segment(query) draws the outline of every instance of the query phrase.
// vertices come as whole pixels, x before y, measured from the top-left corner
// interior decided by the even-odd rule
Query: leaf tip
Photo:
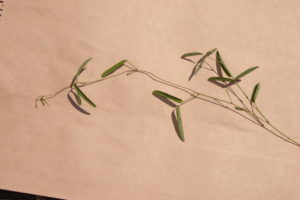
[[[183,127],[183,125],[181,113],[179,105],[176,109],[177,124],[178,128],[178,135],[181,141],[184,142],[185,140],[184,132]]]

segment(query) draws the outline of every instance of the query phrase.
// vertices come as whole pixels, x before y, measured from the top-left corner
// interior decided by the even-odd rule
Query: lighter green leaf
[[[222,69],[225,73],[227,76],[232,77],[231,73],[230,73],[225,64],[218,50],[216,53],[216,59],[219,64],[220,65]]]
[[[255,67],[253,67],[246,70],[235,77],[234,80],[237,80],[243,77],[253,71],[259,67],[257,66]]]
[[[178,103],[181,103],[182,101],[181,99],[174,96],[158,90],[156,90],[152,92],[153,95],[157,95],[171,100]]]
[[[251,99],[251,103],[255,103],[255,101],[259,92],[260,88],[260,83],[257,83],[254,87],[252,92]]]
[[[230,78],[218,77],[211,77],[207,79],[209,80],[207,81],[217,81],[230,82],[234,80]]]
[[[117,70],[122,67],[127,60],[123,60],[119,62],[110,68],[106,70],[106,71],[102,73],[101,77],[103,78],[108,76],[113,73]]]
[[[70,86],[71,88],[75,82],[80,74],[85,70],[85,67],[92,58],[91,57],[89,58],[82,63],[82,64],[77,71],[77,72],[73,78],[71,83]]]
[[[74,84],[74,87],[78,95],[82,98],[88,103],[92,106],[95,107],[97,106],[84,94],[76,84]]]
[[[177,125],[178,125],[179,137],[181,140],[182,141],[184,142],[185,140],[183,127],[182,118],[181,114],[180,107],[177,107],[176,109]]]
[[[74,92],[76,100],[79,106],[80,104],[81,106],[81,101],[82,103],[80,95],[77,93],[76,95]]]
[[[203,55],[203,53],[199,52],[189,52],[191,53],[186,53],[181,56],[181,58],[186,58],[187,57],[199,55]]]
[[[203,56],[202,56],[196,64],[189,78],[190,81],[192,77],[195,76],[202,67],[204,63],[206,58],[208,57],[218,49],[215,49],[217,48],[213,49],[209,51]]]

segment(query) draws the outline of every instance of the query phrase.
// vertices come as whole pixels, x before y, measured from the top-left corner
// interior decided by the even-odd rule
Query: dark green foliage
[[[252,92],[251,99],[251,103],[255,103],[255,101],[259,92],[260,88],[260,83],[257,83],[254,87]]]
[[[95,107],[97,106],[84,94],[76,84],[74,84],[74,87],[78,95],[88,103],[92,106]]]

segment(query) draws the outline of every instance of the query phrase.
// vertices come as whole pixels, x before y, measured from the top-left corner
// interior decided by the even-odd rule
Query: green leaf
[[[79,106],[80,104],[81,106],[81,101],[82,103],[80,95],[77,93],[76,95],[74,92],[76,99],[76,100]]]
[[[243,111],[245,111],[245,108],[240,107],[236,106],[235,105],[235,109]]]
[[[178,103],[181,103],[182,101],[181,99],[166,93],[158,90],[156,90],[152,92],[153,95],[157,95],[171,100]]]
[[[230,78],[218,77],[211,77],[207,79],[209,80],[207,81],[220,81],[227,82],[231,82],[234,80]]]
[[[259,92],[260,88],[260,83],[257,83],[254,87],[252,92],[251,99],[251,103],[255,103],[255,101]]]
[[[195,76],[202,67],[204,63],[206,58],[208,57],[218,49],[215,49],[217,48],[213,49],[209,51],[203,56],[200,58],[193,69],[193,70],[189,78],[190,81],[192,77]]]
[[[242,77],[243,77],[253,71],[259,67],[257,66],[255,67],[253,67],[246,70],[235,77],[234,80],[237,80],[241,78]]]
[[[96,105],[84,94],[76,84],[74,84],[74,87],[78,95],[83,98],[86,102],[90,104],[91,106],[96,107]]]
[[[232,77],[231,73],[230,73],[225,64],[218,50],[216,53],[216,59],[218,63],[221,67],[223,71],[224,71],[227,76]]]
[[[77,71],[77,72],[72,80],[71,84],[70,85],[71,88],[75,82],[80,74],[86,69],[85,67],[92,58],[91,57],[89,58],[82,63],[82,64]]]
[[[218,49],[216,48],[213,49],[208,51],[206,54],[207,57],[213,53]]]
[[[182,118],[181,114],[180,107],[177,107],[176,109],[177,125],[178,125],[179,137],[181,140],[182,141],[184,142],[185,140],[183,126],[182,122]]]
[[[102,73],[101,77],[103,78],[108,76],[113,73],[117,70],[122,67],[127,60],[123,60],[119,62],[110,68],[106,70],[106,71]]]
[[[187,57],[199,55],[203,55],[203,53],[199,52],[189,52],[191,53],[186,53],[181,56],[181,58],[186,58]]]

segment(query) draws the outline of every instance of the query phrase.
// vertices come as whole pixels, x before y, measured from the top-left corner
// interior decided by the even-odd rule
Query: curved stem
[[[263,114],[255,103],[254,102],[255,108],[263,118],[269,126],[273,128],[275,130],[282,136],[286,138],[286,139],[291,141],[293,143],[298,146],[300,146],[300,143],[296,142],[296,141],[289,137],[273,125]]]
[[[125,74],[140,73],[146,76],[155,81],[183,91],[191,95],[191,97],[177,106],[181,106],[197,98],[220,106],[226,109],[228,109],[238,114],[256,124],[280,138],[290,143],[300,147],[299,143],[289,137],[279,130],[272,124],[269,121],[263,114],[255,103],[251,105],[249,98],[237,82],[236,84],[239,89],[243,94],[248,101],[251,106],[251,111],[246,105],[242,99],[237,95],[233,89],[225,83],[226,87],[225,89],[230,101],[229,101],[198,92],[198,91],[192,89],[172,82],[166,80],[148,71],[140,70],[131,64],[127,60],[128,65],[124,64],[129,70],[124,71],[110,76],[95,80],[86,82],[82,82],[77,80],[75,82],[79,87],[83,87],[103,81]],[[59,94],[64,91],[68,89],[72,89],[69,85],[54,93],[42,96],[37,97],[35,101],[35,105],[37,108],[37,104],[40,100],[43,106],[47,104],[46,100],[54,98]],[[232,100],[230,96],[229,91],[242,105],[244,110],[251,118],[247,117],[233,109],[227,106],[239,107],[239,105],[235,104]],[[207,63],[210,68],[205,68],[208,70],[218,74],[213,68],[212,66]],[[253,106],[258,113],[259,113],[261,117],[257,116],[253,109]],[[264,126],[266,124],[276,131],[273,131]],[[225,105],[222,103],[226,103],[228,105]],[[251,119],[252,117],[254,121]]]

